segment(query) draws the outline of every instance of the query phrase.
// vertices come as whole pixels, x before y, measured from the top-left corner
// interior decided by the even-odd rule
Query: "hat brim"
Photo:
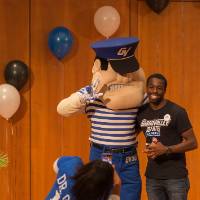
[[[136,58],[134,57],[136,56],[132,56],[124,59],[110,59],[108,60],[110,63],[115,72],[116,72],[122,75],[124,74],[133,72],[138,70],[139,68],[139,64]]]

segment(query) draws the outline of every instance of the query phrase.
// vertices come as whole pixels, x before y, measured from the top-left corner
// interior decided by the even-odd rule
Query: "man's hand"
[[[162,143],[157,140],[157,138],[153,138],[152,141],[152,143],[148,144],[145,149],[144,152],[145,153],[147,154],[148,158],[155,159],[156,157],[166,153],[167,149],[168,149],[167,146],[163,145]]]

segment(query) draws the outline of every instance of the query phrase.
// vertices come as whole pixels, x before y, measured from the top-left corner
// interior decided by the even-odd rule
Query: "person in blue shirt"
[[[56,180],[52,188],[48,194],[45,200],[107,200],[113,188],[114,182],[114,170],[113,166],[109,163],[101,160],[95,160],[88,163],[84,165],[80,157],[75,156],[63,156],[55,161],[54,165],[54,169],[57,174]]]

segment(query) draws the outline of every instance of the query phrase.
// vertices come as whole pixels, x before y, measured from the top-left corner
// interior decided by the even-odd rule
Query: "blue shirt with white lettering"
[[[62,156],[64,157],[60,157],[57,162],[58,171],[57,175],[56,180],[51,190],[45,200],[69,200],[74,199],[72,192],[72,189],[74,185],[74,181],[72,178],[75,174],[78,168],[79,168],[84,165],[83,164],[80,158],[76,156]]]

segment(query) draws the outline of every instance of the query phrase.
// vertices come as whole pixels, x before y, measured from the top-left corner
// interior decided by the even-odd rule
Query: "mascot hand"
[[[53,165],[53,169],[56,174],[58,173],[59,169],[57,164],[59,159],[58,157],[54,162]]]
[[[94,91],[92,86],[87,86],[83,88],[78,92],[80,99],[81,103],[88,103],[92,102],[97,98],[98,98],[104,94],[100,93],[97,93]]]

